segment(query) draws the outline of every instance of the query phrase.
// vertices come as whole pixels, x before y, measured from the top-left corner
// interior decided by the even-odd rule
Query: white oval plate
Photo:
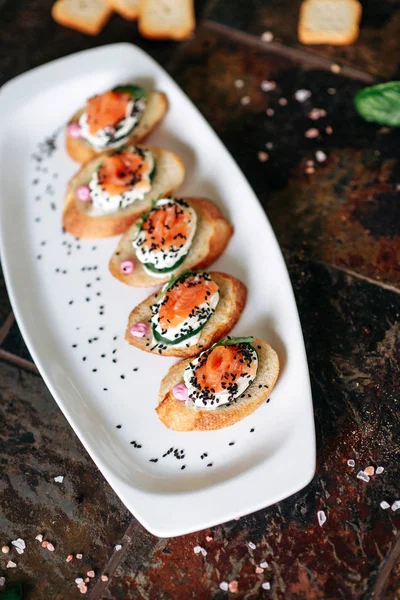
[[[315,437],[311,393],[303,338],[290,281],[276,238],[258,200],[236,163],[203,117],[165,71],[142,50],[129,44],[114,44],[68,56],[23,74],[4,86],[0,94],[1,133],[0,144],[0,228],[3,269],[14,312],[27,345],[46,384],[95,463],[128,508],[151,533],[164,537],[181,535],[236,518],[275,503],[304,487],[312,479],[315,468]],[[168,430],[158,419],[155,409],[160,381],[174,360],[140,352],[123,341],[128,312],[151,292],[125,286],[109,275],[107,264],[118,240],[78,241],[61,230],[61,217],[64,191],[68,180],[78,168],[65,153],[63,125],[88,97],[122,82],[133,80],[167,93],[170,105],[167,118],[151,137],[151,142],[178,153],[185,162],[186,180],[178,195],[203,195],[215,200],[237,229],[224,255],[213,267],[238,277],[246,283],[249,293],[247,307],[232,334],[251,335],[268,340],[280,355],[281,373],[271,399],[242,421],[221,431],[180,433]],[[183,449],[184,459],[175,457]],[[171,448],[178,450],[163,456]]]

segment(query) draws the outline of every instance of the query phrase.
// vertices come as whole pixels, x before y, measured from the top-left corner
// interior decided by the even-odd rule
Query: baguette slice
[[[196,356],[200,352],[207,349],[218,340],[227,335],[237,322],[245,306],[247,294],[247,288],[241,281],[227,274],[216,272],[208,272],[212,279],[218,284],[220,298],[215,311],[201,331],[201,335],[197,345],[186,347],[167,347],[163,345],[159,348],[157,344],[152,342],[151,319],[152,315],[150,307],[157,302],[160,296],[160,290],[150,296],[135,308],[130,314],[125,337],[128,343],[142,350],[165,356],[171,356],[184,358]],[[150,329],[148,334],[141,338],[134,337],[130,334],[130,330],[133,325],[140,322],[150,323]]]
[[[355,42],[359,34],[359,25],[361,18],[362,8],[360,3],[356,0],[305,0],[300,8],[300,15],[298,31],[299,41],[304,44],[322,44],[345,45],[351,44]]]
[[[129,137],[123,145],[138,143],[145,139],[154,129],[162,119],[167,112],[168,104],[166,95],[161,92],[149,92],[147,99],[147,104],[142,116],[138,124],[133,130]],[[100,151],[95,149],[84,138],[73,138],[66,133],[66,148],[69,155],[73,160],[83,164],[104,152],[104,149]],[[83,107],[72,116],[69,123],[78,121],[85,108]]]
[[[234,424],[250,414],[269,396],[273,389],[279,374],[279,360],[277,354],[265,341],[254,339],[253,344],[258,354],[258,366],[257,375],[253,382],[241,396],[229,406],[221,406],[215,410],[202,410],[197,407],[175,399],[172,393],[172,389],[176,384],[183,383],[183,375],[185,368],[190,364],[190,359],[183,360],[172,366],[161,383],[159,395],[159,404],[156,411],[160,419],[168,428],[178,431],[203,431],[220,429]]]
[[[197,226],[191,247],[185,260],[173,273],[176,275],[186,270],[192,270],[205,268],[217,259],[225,249],[233,232],[233,227],[222,215],[217,206],[210,200],[203,198],[183,198],[197,213]],[[135,287],[153,287],[169,281],[171,273],[166,274],[165,277],[155,277],[146,273],[141,262],[136,259],[136,254],[131,242],[136,238],[138,230],[137,223],[134,223],[122,237],[109,263],[110,272],[122,282]],[[121,264],[123,260],[133,260],[136,266],[131,274],[122,273]]]
[[[122,234],[139,218],[142,213],[150,208],[152,199],[172,193],[182,183],[184,176],[184,166],[180,158],[171,152],[157,147],[150,147],[136,146],[151,150],[155,159],[156,171],[152,184],[152,189],[142,200],[135,202],[128,207],[113,213],[100,216],[90,216],[87,205],[76,200],[76,191],[79,186],[87,185],[91,178],[92,174],[101,162],[103,157],[114,151],[110,151],[102,154],[85,164],[71,180],[68,186],[64,202],[63,216],[62,220],[64,229],[71,234],[80,238],[102,238]]]
[[[54,4],[51,11],[53,19],[57,22],[62,25],[90,35],[98,35],[109,19],[112,13],[112,9],[106,0],[57,0]]]
[[[194,0],[139,0],[139,32],[146,38],[183,40],[191,36],[195,28]]]
[[[107,0],[110,8],[114,10],[121,15],[124,19],[129,20],[137,20],[139,13],[139,0]]]

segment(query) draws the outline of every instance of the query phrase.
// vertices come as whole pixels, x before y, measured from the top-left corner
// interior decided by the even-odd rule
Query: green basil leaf
[[[22,585],[20,584],[14,588],[0,592],[0,600],[22,600]]]
[[[356,95],[354,100],[356,109],[362,118],[369,122],[373,122],[391,127],[400,127],[400,81],[393,81],[365,88],[359,91]]]
[[[127,84],[129,85],[124,85],[118,86],[113,89],[113,91],[121,94],[126,93],[130,94],[133,99],[138,100],[147,97],[147,93],[141,86],[133,84]]]

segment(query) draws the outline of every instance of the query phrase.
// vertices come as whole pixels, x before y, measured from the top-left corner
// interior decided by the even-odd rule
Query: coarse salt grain
[[[388,509],[390,506],[390,504],[385,501],[383,501],[380,503],[380,507],[384,510]]]
[[[268,108],[266,111],[266,113],[268,116],[272,116],[276,113],[275,112],[272,108]]]
[[[265,162],[267,161],[269,157],[268,153],[261,151],[259,152],[258,153],[258,160],[261,162]]]
[[[357,478],[363,480],[364,482],[368,482],[370,481],[370,477],[363,471],[359,471],[357,474]]]
[[[122,549],[122,545],[121,544],[117,544],[116,546],[115,544],[115,549],[116,551],[120,551]]]
[[[84,581],[84,583],[88,583],[90,581],[89,577],[86,577]]]
[[[18,553],[19,554],[23,554],[24,551],[26,547],[26,545],[23,539],[19,538],[18,539],[11,542],[12,544],[15,548]]]
[[[224,581],[219,584],[219,588],[224,591],[228,591],[228,583]]]
[[[199,554],[201,551],[201,547],[199,546],[195,546],[193,549],[195,554]]]
[[[49,543],[48,541],[43,541],[42,544],[41,544],[43,548],[47,548],[47,547]]]
[[[310,167],[314,166],[314,161],[312,160],[307,160],[306,162],[306,166]]]
[[[307,100],[312,96],[311,91],[304,89],[300,89],[295,92],[294,96],[297,101],[301,103],[305,102]]]
[[[76,554],[76,558],[80,560],[84,557],[83,556],[82,554]]]
[[[321,163],[325,161],[327,159],[327,155],[321,150],[317,150],[315,153],[315,155],[317,162]]]
[[[250,96],[247,95],[242,97],[240,103],[244,106],[248,105],[251,101],[251,100]]]
[[[327,126],[325,130],[328,135],[331,135],[333,132],[333,128],[331,126]]]
[[[256,545],[252,542],[249,542],[248,544],[249,548],[254,549],[252,550],[256,549]]]
[[[7,568],[16,568],[16,563],[10,560],[10,561],[7,562],[6,567]]]
[[[274,37],[272,33],[273,32],[267,31],[265,32],[263,32],[261,36],[261,40],[266,43],[271,43]]]
[[[266,142],[266,148],[270,150],[274,149],[273,148],[273,144],[272,142],[268,142],[267,144]]]
[[[396,500],[393,504],[392,503],[391,510],[395,512],[396,511],[399,509],[400,509],[400,500]]]
[[[327,519],[326,515],[324,511],[318,511],[317,516],[319,525],[322,527],[324,523],[325,523]]]
[[[261,90],[265,92],[272,91],[276,89],[276,83],[275,81],[263,80],[260,85]]]
[[[268,563],[266,561],[262,561],[264,562],[260,563],[260,567],[262,567],[264,569],[268,568]]]
[[[207,535],[206,537],[206,541],[209,542],[213,541],[213,537]]]
[[[10,549],[9,546],[5,545],[2,548],[2,553],[5,554],[9,553]]]
[[[35,538],[37,540],[41,543],[43,540],[43,536],[42,534],[38,534]]]
[[[82,584],[78,586],[78,588],[81,594],[85,594],[87,592],[87,588],[88,589],[86,584],[84,583],[82,583]]]
[[[6,581],[5,577],[0,577],[0,587],[3,587],[5,585],[5,581]]]
[[[71,562],[73,559],[73,555],[71,554],[67,556],[66,561],[67,562]]]
[[[238,583],[235,579],[234,581],[230,582],[228,586],[229,591],[233,593],[236,593],[238,590]]]
[[[308,113],[308,117],[312,120],[317,120],[327,115],[326,111],[323,109],[318,108],[314,108]]]
[[[101,576],[101,581],[106,582],[107,582],[109,578],[108,577],[108,576],[104,574],[102,575]]]
[[[242,79],[238,79],[234,81],[234,86],[238,89],[240,89],[244,87],[244,81]]]
[[[75,581],[76,584],[79,585],[83,583],[84,582],[83,578],[76,578]]]
[[[283,97],[280,97],[278,101],[279,105],[284,106],[286,106],[288,103],[287,99]]]
[[[353,459],[349,459],[348,461],[347,459],[347,465],[350,467],[354,467],[355,465],[355,461]]]
[[[87,572],[87,576],[90,578],[94,578],[95,577],[95,573],[94,570],[90,570]]]
[[[373,476],[375,472],[375,470],[373,466],[369,466],[363,470],[369,476]]]
[[[340,73],[341,69],[340,65],[333,63],[330,67],[331,72],[336,73]]]
[[[205,556],[207,555],[207,551],[203,548],[201,548],[201,553],[204,557]]]
[[[316,128],[310,128],[304,134],[306,138],[311,139],[317,138],[319,135],[319,130]]]
[[[47,550],[51,552],[54,552],[55,548],[53,544],[49,542],[47,546]]]
[[[306,167],[305,172],[307,174],[314,174],[315,172],[315,171],[314,167]]]
[[[328,94],[333,95],[337,94],[336,93],[336,89],[331,87],[327,89]]]
[[[382,466],[378,466],[376,470],[376,474],[378,474],[378,475],[382,473],[383,473],[384,469]]]
[[[60,476],[62,475],[55,477],[54,476],[54,481],[58,483],[62,483],[63,482],[64,476]]]
[[[257,566],[255,570],[256,573],[259,574],[263,573],[264,571],[264,569],[258,566]]]
[[[270,590],[271,588],[270,582],[264,582],[261,587],[266,590]]]

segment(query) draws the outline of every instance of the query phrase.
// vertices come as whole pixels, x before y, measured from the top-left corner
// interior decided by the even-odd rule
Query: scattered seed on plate
[[[322,511],[318,511],[317,516],[319,525],[322,527],[325,522],[326,522],[327,518],[325,512],[321,510]]]
[[[315,155],[317,162],[321,163],[326,161],[327,157],[327,155],[321,150],[317,150],[315,153]]]
[[[354,467],[355,465],[355,461],[352,459],[348,459],[347,461],[347,465],[350,467]]]
[[[84,557],[83,556],[80,552],[79,554],[76,554],[76,558],[79,560],[80,560]]]

